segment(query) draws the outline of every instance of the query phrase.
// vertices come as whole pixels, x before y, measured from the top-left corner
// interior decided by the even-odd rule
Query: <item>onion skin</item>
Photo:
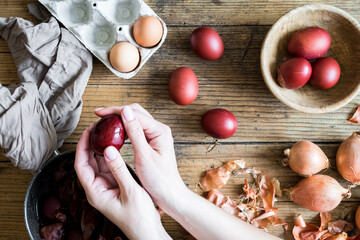
[[[304,141],[300,141],[293,145],[291,149],[285,149],[284,153],[286,157],[283,162],[288,164],[293,171],[299,174],[307,177],[317,173],[320,171],[329,167],[329,161],[324,152],[315,144],[309,141],[305,140]]]
[[[356,185],[360,185],[360,136],[355,131],[351,136],[342,143],[338,149],[336,159],[337,168],[342,177],[347,180]]]
[[[333,178],[329,176],[325,175],[314,175],[303,179],[299,182],[291,189],[290,198],[292,201],[303,207],[315,212],[327,212],[332,210],[337,207],[343,198],[344,197],[350,197],[351,195],[350,190],[344,188]]]
[[[360,228],[360,205],[357,209],[355,219],[356,225],[359,230]]]

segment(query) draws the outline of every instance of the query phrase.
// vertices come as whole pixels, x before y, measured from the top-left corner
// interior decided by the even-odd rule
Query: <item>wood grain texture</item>
[[[239,129],[233,138],[221,141],[232,142],[281,142],[296,141],[303,139],[326,142],[337,142],[341,141],[358,129],[357,126],[346,122],[354,111],[360,98],[355,98],[352,103],[332,113],[317,115],[305,114],[291,109],[280,102],[270,93],[263,81],[260,70],[260,51],[262,40],[269,28],[265,26],[242,26],[241,31],[237,31],[235,25],[222,28],[222,35],[227,46],[224,57],[218,61],[208,62],[198,59],[190,48],[188,41],[192,28],[186,27],[169,28],[169,37],[161,49],[157,52],[134,78],[127,80],[117,78],[102,64],[98,60],[94,60],[94,69],[84,96],[84,105],[82,117],[77,130],[66,142],[76,143],[84,129],[89,126],[92,121],[96,121],[97,117],[92,113],[94,109],[101,106],[122,105],[135,102],[139,103],[149,110],[157,119],[171,126],[176,142],[208,142],[212,140],[203,133],[200,127],[200,119],[202,114],[209,109],[217,107],[226,108],[234,113],[239,122]],[[199,82],[199,92],[198,97],[192,105],[183,107],[174,104],[168,96],[167,85],[171,72],[179,66],[190,66],[197,75]],[[0,53],[0,82],[4,84],[17,83],[16,69],[9,53]],[[310,135],[309,128],[313,128]]]
[[[218,107],[226,108],[234,113],[238,120],[238,129],[234,136],[219,142],[295,142],[301,139],[306,139],[318,142],[341,142],[358,129],[357,125],[345,122],[354,111],[360,98],[356,98],[352,103],[335,112],[319,115],[306,114],[293,110],[279,102],[271,95],[260,78],[258,83],[252,85],[244,83],[234,84],[208,84],[200,85],[198,97],[193,104],[184,107],[174,104],[167,95],[167,84],[157,85],[121,85],[114,87],[110,87],[102,85],[89,85],[83,97],[84,105],[82,116],[76,131],[67,141],[76,142],[85,128],[98,119],[93,113],[94,109],[102,106],[123,105],[137,102],[146,108],[158,120],[170,126],[173,132],[175,142],[211,142],[212,138],[208,137],[201,128],[200,124],[201,116],[208,110]]]
[[[203,196],[204,192],[195,185],[199,182],[207,169],[219,167],[226,161],[241,158],[245,160],[247,167],[255,167],[266,172],[280,181],[282,189],[289,188],[297,183],[302,178],[286,167],[282,167],[280,163],[283,156],[283,150],[291,146],[291,144],[238,144],[218,145],[210,152],[206,152],[209,145],[189,144],[179,144],[175,147],[177,158],[179,171],[186,185],[193,191],[198,194]],[[23,220],[23,203],[28,183],[33,176],[28,172],[19,170],[11,166],[11,165],[2,155],[0,158],[0,180],[3,184],[0,185],[0,226],[0,232],[11,239],[19,239],[27,234]],[[275,205],[279,210],[279,216],[288,222],[291,230],[293,221],[298,213],[303,214],[305,220],[318,224],[319,220],[316,213],[307,210],[291,202],[285,193],[284,197],[279,197]],[[360,189],[356,188],[352,190],[353,196],[349,199],[344,199],[340,206],[331,212],[334,216],[333,219],[343,219],[352,217],[356,208],[359,204],[360,196]],[[236,200],[242,184],[246,178],[253,182],[251,175],[246,175],[239,177],[232,177],[227,184],[220,190],[226,195]],[[334,177],[346,188],[347,182],[341,178],[335,168],[335,156],[338,144],[325,144],[320,146],[328,156],[333,167],[323,173]],[[174,239],[188,239],[188,233],[177,223],[167,216],[162,219],[166,229]],[[130,144],[126,143],[122,149],[121,153],[126,162],[133,166],[133,152]],[[268,231],[282,238],[291,239],[291,231],[285,233],[281,227],[271,227]],[[74,149],[75,145],[64,145],[61,151]]]
[[[275,21],[289,11],[304,4],[325,3],[341,8],[360,21],[360,0],[342,1],[338,0],[322,1],[315,0],[295,1],[267,0],[251,1],[224,0],[178,1],[152,0],[146,2],[168,24],[168,36],[164,44],[151,58],[134,78],[127,80],[117,78],[105,66],[95,59],[93,72],[83,98],[84,102],[83,112],[77,129],[67,140],[62,150],[74,149],[83,130],[98,119],[93,113],[93,109],[102,106],[121,105],[137,102],[144,106],[155,118],[171,127],[174,137],[179,170],[182,177],[189,188],[202,196],[203,192],[194,188],[207,169],[219,166],[227,160],[239,158],[245,158],[248,167],[257,167],[278,178],[285,189],[290,187],[302,178],[287,168],[280,167],[279,163],[283,157],[283,150],[299,140],[306,139],[318,142],[334,165],[335,154],[340,142],[359,129],[357,125],[346,123],[360,101],[360,97],[356,97],[351,103],[332,113],[317,115],[306,114],[291,109],[280,102],[270,93],[263,81],[260,70],[260,48],[266,34]],[[0,239],[28,239],[23,217],[23,205],[26,189],[32,177],[31,173],[17,169],[0,153],[0,234]],[[237,133],[231,139],[223,140],[210,152],[206,151],[213,141],[200,128],[200,118],[204,112],[215,107],[223,107],[233,112],[238,119],[239,127]],[[191,106],[182,107],[173,103],[168,96],[167,85],[171,72],[181,66],[191,67],[199,78],[199,96]],[[209,62],[200,59],[191,51],[189,40],[191,32],[199,25],[210,25],[218,31],[224,40],[225,48],[224,56],[219,61]],[[318,224],[319,220],[317,215],[290,202],[287,196],[278,199],[279,215],[291,224],[297,213],[302,213],[306,221]],[[17,82],[16,70],[6,43],[0,39],[0,83],[6,85]],[[18,16],[34,21],[33,17],[29,14],[26,5],[35,0],[0,0],[0,17]],[[332,213],[335,219],[344,219],[352,215],[360,200],[360,189],[354,188],[352,198],[346,199]],[[189,239],[189,234],[178,224],[169,217],[164,217],[163,222],[166,229],[174,239]],[[222,190],[224,194],[236,198],[244,177],[232,178]],[[121,152],[127,162],[132,164],[133,155],[131,145],[127,142]],[[285,234],[281,227],[269,228],[270,232],[282,238],[292,239],[290,231]],[[325,172],[339,180],[343,186],[347,186],[334,167]]]

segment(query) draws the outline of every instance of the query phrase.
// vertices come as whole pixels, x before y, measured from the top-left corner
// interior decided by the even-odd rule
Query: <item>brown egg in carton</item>
[[[142,0],[50,0],[39,0],[51,13],[57,19],[72,33],[83,43],[86,48],[102,62],[116,75],[124,79],[128,79],[136,75],[136,74],[157,49],[163,44],[167,35],[167,27],[163,20]],[[162,33],[161,40],[155,45],[151,47],[144,47],[138,44],[134,39],[133,30],[134,22],[144,16],[151,16],[159,20],[162,26]],[[127,42],[135,46],[139,53],[139,61],[135,68],[127,72],[122,72],[114,68],[110,62],[109,57],[110,50],[117,42]]]

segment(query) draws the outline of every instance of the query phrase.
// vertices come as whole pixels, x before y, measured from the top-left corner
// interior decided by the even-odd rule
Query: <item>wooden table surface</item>
[[[292,186],[301,178],[289,169],[280,165],[284,149],[290,147],[299,140],[306,139],[317,142],[331,160],[332,166],[326,173],[338,179],[342,185],[347,186],[335,169],[335,154],[339,144],[353,132],[359,130],[358,126],[346,122],[360,102],[360,95],[344,107],[334,112],[320,115],[302,113],[291,109],[280,102],[269,92],[262,78],[259,63],[261,44],[267,32],[277,19],[292,9],[306,4],[319,3],[331,4],[344,10],[360,21],[360,0],[338,0],[320,1],[316,0],[296,1],[266,0],[256,1],[220,0],[184,1],[146,0],[149,6],[168,24],[168,36],[164,44],[151,58],[134,78],[127,80],[119,79],[94,57],[94,69],[83,97],[84,105],[80,121],[75,131],[66,141],[61,151],[75,148],[78,140],[85,128],[98,119],[93,113],[93,109],[103,106],[122,105],[137,102],[146,108],[154,117],[172,128],[174,138],[179,170],[185,182],[191,190],[195,191],[195,186],[208,168],[220,166],[226,160],[243,158],[249,167],[258,167],[280,180],[282,187],[286,188]],[[24,223],[23,206],[26,189],[32,177],[31,173],[14,168],[10,161],[0,154],[0,239],[29,239]],[[204,133],[199,125],[203,112],[216,107],[226,108],[234,113],[238,120],[238,130],[233,137],[222,141],[210,152],[206,152],[213,140]],[[193,69],[199,79],[199,93],[195,102],[188,106],[178,106],[170,100],[167,91],[167,85],[171,72],[182,65]],[[220,60],[211,62],[200,59],[191,51],[189,39],[191,33],[197,26],[207,25],[216,29],[223,39],[225,47],[224,55]],[[309,211],[291,202],[285,195],[275,204],[279,209],[279,216],[290,223],[290,231],[297,212],[303,214],[306,221],[318,223],[318,214]],[[6,43],[0,39],[0,83],[5,85],[17,82],[16,70]],[[34,20],[27,11],[27,4],[34,0],[0,0],[0,17],[16,16]],[[344,200],[332,213],[335,219],[348,217],[360,203],[360,189],[354,189],[352,198]],[[180,225],[168,217],[164,217],[163,222],[166,229],[174,239],[188,239],[189,235]],[[244,178],[232,178],[222,190],[224,194],[236,198]],[[285,233],[282,227],[271,227],[268,231],[284,239],[292,239],[291,231]],[[133,154],[129,142],[121,151],[127,162],[132,163]],[[197,190],[197,194],[202,194],[202,190]]]

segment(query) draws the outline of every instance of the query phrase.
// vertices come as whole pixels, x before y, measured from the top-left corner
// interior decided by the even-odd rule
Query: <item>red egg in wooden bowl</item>
[[[294,9],[282,17],[271,27],[264,40],[261,51],[261,67],[262,75],[266,84],[275,97],[288,106],[299,111],[310,113],[324,113],[334,111],[344,106],[357,96],[360,90],[360,24],[351,15],[340,9],[329,5],[317,4],[315,5],[307,5]],[[284,61],[293,57],[288,50],[288,45],[291,38],[296,32],[307,27],[318,27],[324,29],[330,34],[331,40],[331,44],[329,49],[323,56],[333,57],[339,64],[341,71],[340,78],[336,85],[327,90],[320,90],[313,87],[308,83],[303,87],[296,89],[287,89],[280,86],[277,80],[277,68]]]

